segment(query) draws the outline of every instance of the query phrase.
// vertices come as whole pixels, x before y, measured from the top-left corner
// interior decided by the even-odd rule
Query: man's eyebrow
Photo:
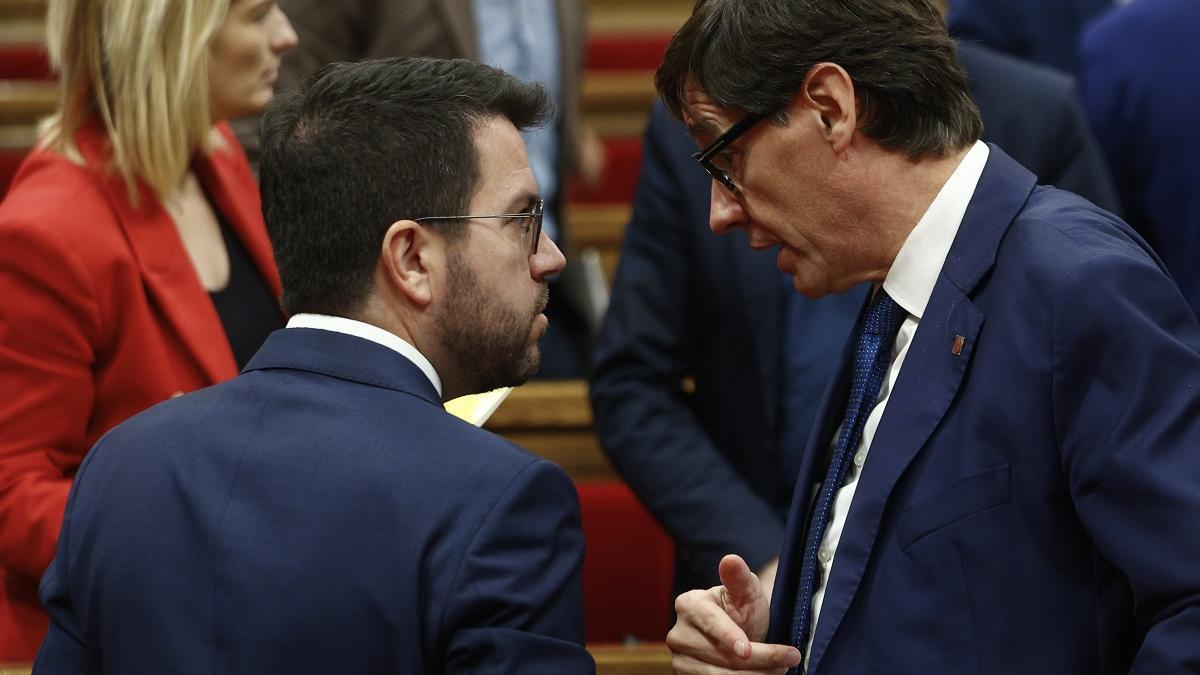
[[[533,192],[524,192],[517,195],[512,198],[503,212],[506,213],[518,213],[523,209],[527,210],[539,199],[539,195]]]

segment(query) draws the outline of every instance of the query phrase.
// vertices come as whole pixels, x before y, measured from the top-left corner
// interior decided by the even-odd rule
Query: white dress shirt
[[[884,289],[907,313],[891,349],[891,362],[875,403],[865,422],[860,445],[847,472],[846,483],[838,490],[818,555],[820,571],[812,599],[812,625],[805,649],[805,667],[806,671],[826,587],[844,526],[853,501],[858,478],[866,462],[873,438],[941,270],[990,153],[987,144],[977,141],[947,181],[903,244],[883,283]],[[841,429],[830,442],[835,447]]]
[[[425,374],[441,397],[442,387],[440,378],[430,362],[410,343],[394,334],[371,324],[347,318],[327,315],[301,313],[291,317],[285,328],[308,328],[332,331],[362,338],[392,349],[412,362]]]

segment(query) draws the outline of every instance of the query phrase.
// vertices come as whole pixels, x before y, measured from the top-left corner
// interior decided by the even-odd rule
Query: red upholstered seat
[[[606,155],[606,167],[597,185],[589,186],[578,180],[573,181],[569,188],[569,203],[619,203],[632,201],[639,176],[642,160],[641,138],[635,137],[606,137],[602,139]]]
[[[624,34],[620,35],[602,34],[593,34],[587,41],[585,60],[585,68],[589,70],[609,71],[614,70],[644,70],[655,71],[660,64],[667,45],[671,37],[670,33],[651,33],[649,34]]]
[[[583,574],[588,643],[625,641],[629,636],[644,641],[662,642],[669,628],[673,581],[674,559],[673,543],[622,481],[578,482],[586,549]]]
[[[10,43],[0,45],[0,79],[35,80],[53,79],[54,77],[44,45],[36,43]]]

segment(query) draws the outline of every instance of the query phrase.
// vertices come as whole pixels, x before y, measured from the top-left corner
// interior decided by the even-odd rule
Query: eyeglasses
[[[530,237],[529,255],[536,255],[542,227],[544,208],[544,200],[538,198],[529,212],[502,214],[445,216],[431,216],[412,219],[418,223],[433,221],[467,221],[483,219],[509,219],[515,222],[520,222],[522,237]]]
[[[719,157],[722,151],[766,117],[765,113],[751,113],[720,135],[713,143],[703,150],[693,154],[693,159],[714,179],[736,195],[740,195],[741,190],[734,181],[727,167],[719,166],[714,160]]]

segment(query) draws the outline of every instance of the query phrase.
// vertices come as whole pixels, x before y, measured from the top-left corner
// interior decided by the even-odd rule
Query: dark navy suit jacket
[[[314,329],[287,329],[273,333],[240,377],[157,406],[112,430],[88,455],[74,483],[55,561],[43,580],[41,594],[53,622],[35,667],[37,673],[550,673],[592,673],[595,665],[585,650],[580,569],[583,548],[575,489],[561,469],[444,412],[437,391],[415,365],[387,348],[356,337]]]
[[[1128,220],[1159,253],[1196,312],[1200,314],[1200,131],[1197,123],[1200,106],[1200,8],[1194,0],[1140,0],[1103,16],[1085,31],[1081,41],[1080,78],[1086,108],[1116,178]]]
[[[707,229],[711,180],[690,157],[695,148],[684,127],[657,104],[645,135],[642,173],[604,326],[598,339],[591,390],[597,432],[605,450],[619,472],[677,541],[676,589],[684,590],[717,584],[717,561],[727,553],[739,553],[754,569],[777,556],[795,475],[780,475],[779,421],[782,324],[791,294],[775,265],[775,251],[752,251],[741,231],[720,238]],[[985,120],[985,138],[1000,143],[1049,182],[1114,207],[1114,192],[1073,90],[1070,79],[979,47],[963,45],[960,53]],[[859,307],[862,289],[850,295],[803,302],[811,323],[810,339],[834,345],[843,344]],[[798,387],[818,402],[835,370],[840,347],[835,346]]]
[[[1035,186],[1035,178],[995,146],[952,245],[880,422],[833,561],[812,648],[808,674],[917,673],[1060,675],[1193,672],[1200,666],[1200,537],[1195,536],[1200,506],[1200,326],[1152,250],[1123,222],[1072,194]],[[768,641],[789,643],[810,487],[820,476],[828,442],[843,415],[849,374],[844,364],[823,406],[798,482],[774,593]],[[959,356],[951,349],[960,335],[966,342]]]
[[[1047,65],[1067,73],[1075,73],[1076,50],[1080,33],[1089,20],[1114,5],[1114,0],[949,0],[950,9],[947,21],[952,36],[968,42],[978,42],[1008,54]]]
[[[1121,214],[1120,199],[1100,146],[1092,132],[1074,79],[1064,73],[969,42],[960,42],[957,51],[960,60],[968,75],[970,89],[984,119],[983,140],[996,143],[1039,177],[1039,184],[1050,185],[1076,193],[1111,213]]]

